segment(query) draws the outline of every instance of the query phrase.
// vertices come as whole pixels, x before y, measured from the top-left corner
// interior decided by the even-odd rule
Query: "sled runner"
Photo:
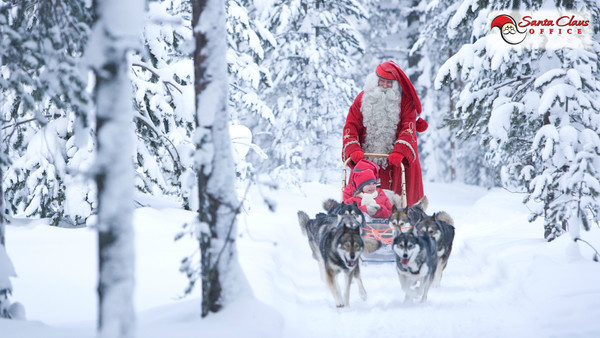
[[[394,252],[392,250],[392,245],[394,238],[394,234],[393,229],[389,227],[388,220],[387,218],[374,218],[365,214],[366,222],[366,226],[362,228],[362,237],[376,240],[381,244],[380,248],[373,252],[368,254],[364,253],[361,258],[363,262],[371,262],[375,263],[394,262],[395,260]],[[405,174],[405,169],[403,164],[401,164],[402,183],[401,206],[404,209],[407,205]],[[347,170],[351,157],[344,164],[343,173],[342,192],[347,184]],[[378,158],[388,158],[386,154],[365,153],[363,157]]]

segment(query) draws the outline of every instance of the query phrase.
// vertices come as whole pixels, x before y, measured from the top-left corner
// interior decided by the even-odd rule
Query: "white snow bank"
[[[313,183],[304,185],[302,193],[279,191],[278,210],[272,214],[263,206],[254,204],[251,213],[240,217],[238,246],[240,263],[256,297],[243,296],[223,312],[200,320],[200,302],[198,293],[185,300],[177,300],[187,280],[177,272],[180,259],[198,245],[194,241],[173,242],[173,236],[194,214],[183,210],[143,208],[136,211],[137,274],[136,301],[139,337],[191,337],[345,337],[479,337],[491,335],[501,337],[600,337],[600,266],[591,260],[593,250],[581,244],[575,251],[568,234],[548,243],[544,240],[542,222],[528,223],[529,210],[521,203],[523,196],[500,189],[489,190],[458,184],[426,184],[425,189],[430,201],[429,212],[445,210],[454,218],[456,226],[454,248],[440,288],[431,289],[425,304],[406,304],[393,264],[373,264],[361,266],[362,277],[369,297],[365,303],[359,297],[356,285],[352,286],[349,308],[336,309],[332,297],[319,275],[318,266],[298,225],[297,210],[304,210],[311,216],[320,211],[323,199],[340,197],[340,187]],[[20,276],[12,280],[15,291],[12,299],[25,304],[30,322],[0,320],[1,337],[95,337],[95,232],[86,229],[69,230],[44,226],[17,227],[8,225],[7,230],[7,250]],[[600,230],[594,226],[592,232],[582,232],[583,239],[600,247]]]

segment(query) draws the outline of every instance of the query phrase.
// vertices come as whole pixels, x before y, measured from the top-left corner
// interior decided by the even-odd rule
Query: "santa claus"
[[[421,169],[418,155],[417,138],[417,132],[424,132],[427,128],[427,123],[421,118],[417,119],[421,111],[421,105],[413,85],[398,65],[391,60],[378,65],[375,72],[367,76],[364,89],[355,99],[349,111],[343,131],[343,146],[342,157],[345,162],[347,158],[352,158],[351,167],[364,158],[364,152],[371,153],[389,154],[388,159],[373,159],[381,168],[380,172],[381,188],[392,190],[401,195],[402,188],[401,163],[405,165],[406,177],[407,203],[414,206],[423,196],[423,189]]]

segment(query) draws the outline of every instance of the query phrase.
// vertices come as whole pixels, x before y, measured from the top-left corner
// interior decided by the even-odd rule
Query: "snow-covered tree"
[[[128,56],[131,49],[139,49],[140,36],[143,28],[145,0],[123,2],[116,0],[106,0],[93,4],[98,17],[86,52],[95,75],[94,97],[96,104],[96,133],[98,146],[94,172],[98,193],[98,253],[99,257],[98,286],[98,331],[100,337],[133,337],[135,333],[135,322],[133,304],[134,274],[133,209],[133,170],[131,157],[134,152],[133,143],[133,131],[132,90],[129,76],[131,64]]]
[[[325,179],[328,170],[339,167],[340,160],[341,130],[350,104],[359,91],[352,77],[361,69],[356,63],[362,51],[359,45],[359,34],[352,24],[364,15],[364,10],[353,0],[334,1],[312,0],[278,0],[267,14],[271,18],[268,28],[277,38],[277,48],[268,52],[267,61],[273,75],[273,83],[267,94],[267,101],[272,109],[275,118],[258,144],[269,154],[270,159],[264,171],[279,174],[278,182],[289,183],[300,180]]]
[[[4,197],[2,187],[0,184],[0,318],[6,318],[10,317],[9,308],[10,304],[9,297],[12,292],[12,283],[10,282],[10,278],[15,276],[14,268],[5,248],[5,232],[4,209]],[[0,180],[2,177],[2,168],[5,164],[4,158],[5,158],[4,154],[0,152]],[[0,131],[2,128],[2,122],[0,122]]]
[[[415,84],[420,91],[423,108],[423,116],[431,126],[428,131],[419,135],[423,141],[419,144],[422,157],[424,176],[427,180],[452,181],[458,180],[470,184],[490,186],[494,184],[489,177],[490,171],[484,157],[485,152],[477,139],[456,137],[456,133],[461,127],[461,121],[453,118],[451,114],[455,109],[457,96],[462,86],[461,80],[455,81],[437,91],[434,86],[434,80],[441,65],[464,44],[470,42],[473,37],[477,37],[482,33],[471,28],[480,8],[478,2],[458,2],[443,0],[427,4],[421,18],[421,22],[419,39],[412,48],[413,51],[420,51],[422,58],[418,67],[421,73]]]
[[[74,139],[75,131],[88,124],[86,113],[89,107],[89,99],[85,89],[87,80],[85,74],[78,69],[78,63],[88,34],[91,12],[82,1],[69,0],[65,1],[40,1],[0,2],[0,81],[2,118],[5,122],[3,144],[11,161],[4,178],[7,207],[9,214],[52,218],[52,224],[80,224],[90,215],[93,201],[87,194],[89,187],[87,182],[77,178],[89,149],[87,143]],[[72,194],[79,202],[75,206],[66,198]]]
[[[137,174],[135,187],[141,192],[148,194],[164,194],[179,197],[182,201],[184,206],[189,207],[189,192],[185,191],[182,182],[186,177],[193,175],[190,162],[181,154],[193,149],[191,138],[194,124],[193,109],[184,98],[192,96],[192,77],[191,56],[186,45],[192,35],[190,22],[191,8],[189,1],[163,1],[150,1],[144,32],[144,42],[145,50],[135,55],[132,65],[136,112],[134,116],[137,137],[135,161]]]
[[[14,267],[6,249],[5,228],[4,205],[4,197],[2,187],[0,184],[0,318],[18,319],[23,320],[25,319],[25,311],[23,306],[17,302],[11,303],[9,298],[13,289],[10,279],[12,277],[16,277],[16,273]],[[2,169],[6,164],[5,154],[0,153],[0,180],[2,177]],[[0,120],[0,131],[2,124]]]
[[[236,218],[240,208],[235,188],[235,176],[229,131],[229,116],[227,111],[228,79],[225,58],[227,50],[225,11],[224,2],[216,0],[192,0],[192,24],[195,39],[194,70],[196,128],[194,138],[196,149],[194,156],[198,196],[198,217],[188,230],[199,240],[200,257],[194,256],[184,259],[181,269],[189,276],[189,292],[200,277],[202,285],[202,317],[218,311],[239,294],[241,270],[239,266],[235,244],[237,233],[237,223]]]
[[[259,124],[263,125],[271,123],[273,119],[272,109],[268,106],[262,93],[271,85],[271,71],[264,65],[265,49],[276,47],[276,39],[266,28],[264,23],[259,20],[259,12],[254,6],[254,1],[244,0],[231,0],[226,2],[227,24],[227,38],[228,42],[227,59],[230,83],[229,88],[229,102],[233,120],[243,124],[247,127],[253,129]]]
[[[486,148],[486,158],[497,169],[496,173],[504,185],[527,192],[526,201],[539,203],[537,207],[531,203],[533,218],[544,216],[545,236],[549,241],[568,228],[576,239],[580,228],[589,229],[589,221],[598,221],[598,198],[600,174],[597,169],[600,154],[598,150],[598,109],[600,90],[598,83],[599,75],[598,42],[593,42],[589,50],[564,48],[555,50],[505,48],[489,41],[494,35],[475,34],[478,38],[473,43],[464,45],[440,70],[437,80],[439,86],[449,79],[461,79],[464,83],[453,118],[461,122],[460,136],[477,138]],[[479,18],[473,22],[473,32],[484,32],[487,28],[486,16],[489,10],[505,8],[503,2],[493,2],[479,12]],[[598,19],[598,8],[588,1],[574,1],[566,9],[591,12],[594,21]],[[534,10],[542,5],[540,1],[526,8]],[[557,8],[565,8],[558,3]]]
[[[362,76],[371,71],[382,61],[386,61],[391,59],[396,60],[401,64],[405,64],[407,61],[408,53],[411,47],[406,38],[409,34],[405,31],[408,26],[407,16],[412,10],[412,0],[369,0],[364,2],[367,18],[359,21],[359,28],[363,35],[364,42],[364,56],[361,61],[364,68],[361,73]],[[418,36],[417,33],[412,36]]]
[[[544,218],[545,238],[551,240],[567,229],[574,238],[579,238],[581,228],[589,231],[591,222],[598,222],[600,218],[600,63],[598,56],[600,49],[600,44],[594,41],[594,49],[590,51],[582,50],[560,50],[546,55],[546,66],[532,84],[538,95],[535,99],[539,100],[534,110],[538,117],[538,127],[535,131],[529,151],[528,162],[523,165],[516,165],[514,169],[527,186],[529,194],[528,199],[540,202],[538,208],[533,209],[532,220],[539,216]]]

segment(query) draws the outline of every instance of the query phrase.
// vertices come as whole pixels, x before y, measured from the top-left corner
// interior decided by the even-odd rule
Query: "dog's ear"
[[[392,205],[391,213],[393,214],[397,212],[398,210],[395,204]]]
[[[421,213],[417,208],[413,207],[407,207],[406,212],[409,221],[413,226],[420,222],[421,218]]]

